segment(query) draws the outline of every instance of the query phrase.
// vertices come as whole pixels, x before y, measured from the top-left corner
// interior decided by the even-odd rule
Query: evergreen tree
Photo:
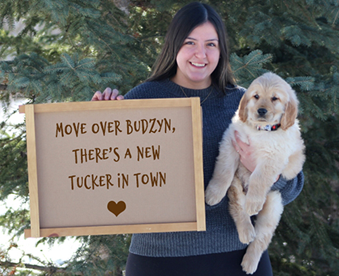
[[[338,208],[339,200],[338,161],[339,145],[338,100],[339,74],[338,70],[339,4],[339,0],[310,0],[262,1],[244,0],[224,1],[210,0],[205,2],[214,6],[223,17],[228,30],[231,47],[231,64],[239,85],[247,87],[253,79],[266,71],[273,71],[287,80],[296,91],[300,102],[300,119],[303,137],[305,141],[307,160],[303,169],[306,177],[304,190],[294,202],[286,206],[282,219],[269,249],[275,275],[281,276],[290,275],[339,275],[339,227]],[[162,0],[158,1],[110,0],[1,0],[0,7],[0,95],[5,112],[11,98],[23,97],[30,103],[89,100],[96,90],[102,90],[107,86],[118,88],[123,94],[147,78],[155,59],[161,48],[168,25],[176,11],[190,1]],[[93,269],[99,274],[110,273],[120,276],[125,263],[130,235],[124,235],[78,237],[83,243],[74,259],[69,261],[67,269],[56,273],[92,275]],[[0,143],[0,200],[5,200],[11,193],[28,202],[27,168],[24,125],[10,126],[5,119],[1,124]],[[28,209],[10,210],[0,218],[0,223],[14,235],[22,235],[23,229],[29,227]],[[25,26],[15,37],[9,33],[20,19]],[[9,261],[0,253],[0,261],[3,267],[14,267]],[[51,242],[62,239],[43,239],[39,242]]]

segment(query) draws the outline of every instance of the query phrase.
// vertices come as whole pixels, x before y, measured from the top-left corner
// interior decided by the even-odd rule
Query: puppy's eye
[[[272,96],[272,100],[273,102],[278,100],[278,98],[274,96],[273,98]]]
[[[255,97],[254,98],[258,100],[259,99],[259,95],[257,94],[253,96]]]

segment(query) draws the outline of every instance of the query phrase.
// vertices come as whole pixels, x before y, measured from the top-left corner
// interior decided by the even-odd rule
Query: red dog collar
[[[274,125],[270,126],[272,125],[261,126],[257,126],[257,130],[273,131],[277,130],[281,125],[282,124],[275,124],[277,125]]]

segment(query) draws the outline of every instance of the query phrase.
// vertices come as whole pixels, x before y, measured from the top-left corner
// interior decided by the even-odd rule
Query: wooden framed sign
[[[70,236],[154,232],[191,231],[205,231],[205,211],[202,154],[202,127],[200,102],[199,98],[176,98],[174,99],[156,99],[40,104],[20,106],[19,111],[26,114],[27,143],[31,228],[25,231],[25,237]]]

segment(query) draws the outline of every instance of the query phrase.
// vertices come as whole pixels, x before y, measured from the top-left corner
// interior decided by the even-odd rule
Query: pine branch
[[[55,273],[68,273],[66,269],[52,266],[42,266],[29,264],[23,263],[17,263],[6,261],[4,262],[0,262],[0,266],[7,267],[5,268],[14,267],[23,267],[28,269],[32,269],[42,271],[49,273],[51,275]],[[80,273],[79,275],[81,275]]]

